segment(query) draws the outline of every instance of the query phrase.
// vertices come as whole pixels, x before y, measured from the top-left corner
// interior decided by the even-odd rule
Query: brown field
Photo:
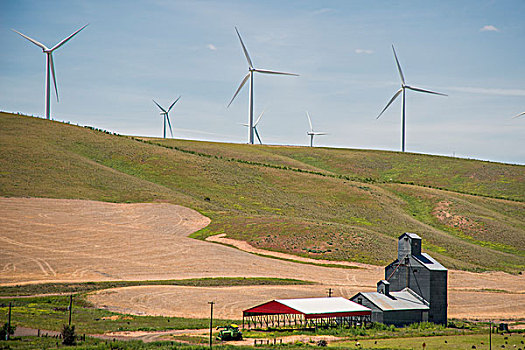
[[[358,291],[374,291],[377,280],[384,278],[382,267],[359,264],[359,269],[332,268],[262,257],[235,248],[188,238],[189,234],[206,226],[210,220],[191,209],[169,204],[116,204],[92,201],[22,198],[0,198],[0,285],[62,281],[95,281],[176,279],[210,277],[270,277],[291,278],[313,281],[320,284],[311,286],[265,286],[208,288],[171,286],[153,286],[131,287],[101,291],[90,296],[93,302],[108,309],[133,314],[149,314],[191,317],[207,317],[209,310],[208,301],[215,300],[217,318],[240,318],[242,309],[271,299],[282,298],[324,296],[328,288],[333,288],[336,296],[350,297]],[[449,274],[449,317],[476,319],[519,319],[525,316],[525,278],[521,275],[512,275],[500,272],[480,274],[451,270]]]

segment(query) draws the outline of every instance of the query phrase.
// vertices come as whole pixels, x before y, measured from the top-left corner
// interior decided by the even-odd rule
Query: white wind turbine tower
[[[307,135],[311,136],[310,137],[310,147],[313,147],[313,140],[315,135],[325,135],[328,133],[322,132],[315,132],[313,128],[310,116],[308,112],[306,112],[310,128],[310,131],[307,131]]]
[[[257,126],[261,119],[265,111],[263,110],[255,122],[253,126],[254,132],[258,140],[261,145],[263,144],[261,140],[260,136],[257,129]],[[249,124],[244,123],[241,125],[248,127],[249,127]]]
[[[64,44],[88,25],[88,23],[50,49],[43,44],[13,29],[12,30],[23,37],[41,48],[46,55],[46,87],[45,91],[46,96],[45,105],[45,115],[47,119],[51,119],[50,112],[50,76],[52,73],[55,90],[57,101],[59,101],[58,92],[55,73],[52,53]]]
[[[517,118],[523,115],[525,115],[525,112],[523,112],[517,115],[512,118],[513,119]]]
[[[248,63],[249,67],[249,72],[244,78],[228,105],[229,107],[239,92],[246,83],[248,79],[250,79],[249,102],[249,143],[252,144],[254,143],[253,102],[253,86],[254,72],[266,74],[288,75],[293,76],[298,76],[298,74],[289,73],[274,71],[259,69],[254,68],[252,61],[243,42],[238,30],[236,26],[235,29],[238,36],[244,53]]]
[[[172,129],[171,124],[169,118],[169,112],[178,101],[181,97],[180,95],[170,106],[167,111],[162,107],[154,100],[153,101],[158,107],[161,111],[160,113],[163,117],[164,125],[163,134],[163,138],[166,138],[166,121],[168,125],[170,130],[171,136],[173,137]]]
[[[409,89],[413,91],[426,93],[444,96],[448,96],[448,95],[423,89],[410,86],[406,85],[404,76],[399,62],[396,53],[394,46],[392,44],[392,47],[397,66],[398,70],[401,80],[401,87],[394,95],[383,110],[381,112],[376,119],[378,119],[402,92],[402,152],[405,152],[405,90]]]

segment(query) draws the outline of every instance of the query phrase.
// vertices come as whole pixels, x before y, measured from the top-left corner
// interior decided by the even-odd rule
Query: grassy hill
[[[316,258],[336,260],[351,260],[375,264],[389,263],[396,256],[396,237],[407,231],[418,233],[424,239],[423,248],[449,267],[470,270],[499,270],[514,272],[525,270],[525,166],[512,165],[444,157],[393,152],[280,146],[259,146],[175,140],[142,139],[113,135],[95,130],[29,117],[0,113],[0,195],[87,199],[116,202],[170,202],[193,208],[212,218],[212,223],[194,236],[200,238],[224,232],[230,237],[245,240],[254,246]]]

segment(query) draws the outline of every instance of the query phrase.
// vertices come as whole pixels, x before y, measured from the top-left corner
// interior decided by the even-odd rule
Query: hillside
[[[476,271],[484,270],[523,271],[525,265],[525,166],[512,165],[451,158],[392,152],[276,146],[257,146],[174,140],[148,140],[112,135],[90,129],[29,117],[0,113],[0,195],[22,197],[78,198],[112,202],[167,202],[191,207],[211,218],[211,224],[196,234],[197,239],[223,232],[232,238],[245,240],[257,247],[293,253],[298,255],[334,260],[351,260],[382,265],[395,257],[395,238],[404,231],[417,232],[424,240],[424,248],[448,267]]]

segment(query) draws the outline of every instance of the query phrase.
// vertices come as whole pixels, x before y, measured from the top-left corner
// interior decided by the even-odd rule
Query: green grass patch
[[[86,341],[77,341],[77,345],[73,346],[66,346],[61,344],[61,340],[49,337],[22,337],[7,341],[0,341],[0,349],[4,350],[53,349],[88,350],[173,350],[177,349],[188,350],[204,350],[209,349],[209,345],[196,345],[180,343],[174,338],[174,341],[161,341],[146,343],[135,340],[122,341],[118,340],[114,341],[110,339],[104,340],[86,337]],[[228,345],[220,345],[213,343],[223,350],[232,350],[253,349],[253,347],[236,347]],[[265,347],[260,348],[265,350]]]
[[[252,278],[238,277],[218,277],[216,278],[207,278],[176,280],[129,281],[120,281],[73,283],[52,283],[32,284],[0,287],[0,296],[28,296],[40,294],[70,294],[85,293],[105,289],[135,286],[160,285],[207,287],[253,286],[254,285],[304,285],[315,284],[314,282],[292,279],[257,277]]]
[[[0,196],[37,197],[83,199],[121,203],[158,202],[184,205],[207,215],[212,221],[210,225],[192,236],[199,239],[219,233],[227,233],[228,237],[243,240],[255,247],[318,259],[359,262],[382,265],[395,259],[396,237],[406,231],[418,233],[432,254],[447,267],[474,271],[499,270],[516,273],[525,267],[525,166],[396,152],[301,147],[244,145],[180,140],[140,139],[115,135],[103,131],[34,118],[0,112]],[[438,221],[431,215],[435,201],[425,199],[428,195],[453,203],[455,212],[466,219],[470,226],[459,227]]]
[[[362,339],[358,340],[363,349],[385,349],[406,350],[417,349],[434,350],[451,349],[455,350],[472,349],[489,349],[489,334],[462,334],[460,335],[429,336],[419,337],[398,337],[386,339]],[[507,336],[497,335],[493,335],[492,340],[492,349],[501,349],[506,348],[513,349],[524,348],[522,342],[525,338],[520,335]],[[329,344],[335,348],[356,348],[356,340],[349,342],[342,342]]]
[[[447,327],[426,322],[412,324],[406,327],[397,328],[392,325],[385,325],[381,323],[374,323],[366,327],[341,327],[312,329],[308,330],[300,329],[288,329],[284,328],[278,329],[250,330],[243,331],[244,336],[250,338],[272,338],[295,335],[304,335],[308,336],[321,335],[328,335],[337,337],[357,339],[376,339],[387,338],[447,335],[476,334],[485,330],[485,325],[480,323],[464,322],[460,322],[461,327],[458,327],[456,323],[450,323],[451,327]]]
[[[145,316],[126,315],[95,308],[81,296],[75,296],[73,303],[72,323],[75,325],[77,334],[97,334],[114,331],[135,331],[142,330],[146,331],[180,329],[199,329],[209,327],[209,319],[195,319],[175,317]],[[69,296],[50,296],[46,297],[11,299],[4,299],[0,301],[0,319],[7,319],[8,303],[12,302],[12,324],[19,326],[40,329],[60,331],[63,325],[68,323],[68,314]],[[234,323],[238,320],[218,320],[216,324],[227,323]]]

